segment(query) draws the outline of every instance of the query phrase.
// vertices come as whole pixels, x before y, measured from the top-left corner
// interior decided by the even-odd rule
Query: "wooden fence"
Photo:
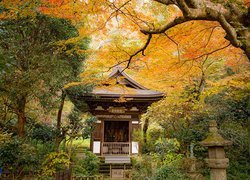
[[[56,179],[54,180],[104,180],[104,179],[103,175],[89,176],[71,176],[71,169],[66,169],[66,170],[59,172],[56,173],[54,178]],[[16,177],[16,173],[15,175],[13,174],[9,171],[5,171],[0,175],[0,179],[3,180],[11,180],[15,177],[14,176]],[[28,180],[38,179],[37,178],[37,174],[32,171],[28,171],[30,172],[25,172],[25,176],[24,174],[23,179]]]
[[[96,175],[98,176],[74,176],[70,179],[73,180],[104,180],[104,178],[101,174],[100,176]]]
[[[55,177],[56,180],[71,180],[71,169],[65,169],[65,170],[60,172],[56,172]]]

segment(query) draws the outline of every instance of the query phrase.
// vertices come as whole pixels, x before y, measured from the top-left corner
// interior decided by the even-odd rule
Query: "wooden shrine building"
[[[115,67],[113,71],[109,75],[109,77],[116,81],[115,85],[104,85],[95,87],[91,93],[80,95],[76,97],[78,101],[81,100],[87,103],[89,107],[89,110],[98,120],[91,138],[91,150],[97,155],[105,157],[105,162],[114,164],[116,159],[120,163],[130,163],[130,156],[139,153],[139,144],[133,137],[133,132],[139,128],[140,128],[140,115],[145,112],[148,106],[164,97],[163,93],[148,89],[138,83],[131,78],[119,67]],[[120,157],[117,159],[114,157]]]

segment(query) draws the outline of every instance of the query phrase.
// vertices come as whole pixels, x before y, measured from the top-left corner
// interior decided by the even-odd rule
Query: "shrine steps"
[[[113,160],[115,159],[111,158],[108,158],[108,160],[110,160],[110,159],[114,162],[116,163],[106,163],[105,157],[100,157],[100,164],[99,173],[102,174],[107,177],[110,177],[111,173],[111,170],[114,169],[130,170],[132,169],[132,165],[130,159],[130,158],[129,156],[129,163],[128,163],[124,163],[125,161],[126,160],[126,162],[128,162],[128,160],[126,159],[124,159],[120,158],[120,159],[124,160],[123,163],[121,160],[120,162],[117,160],[118,158],[114,161]],[[107,161],[109,162],[111,161]]]
[[[131,163],[131,159],[130,156],[107,156],[103,157],[105,158],[105,163],[110,164],[127,164]]]

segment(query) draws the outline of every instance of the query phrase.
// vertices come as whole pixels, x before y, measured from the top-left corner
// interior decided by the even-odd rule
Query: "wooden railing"
[[[130,153],[130,143],[128,142],[104,142],[102,146],[102,154],[105,155],[129,155]]]

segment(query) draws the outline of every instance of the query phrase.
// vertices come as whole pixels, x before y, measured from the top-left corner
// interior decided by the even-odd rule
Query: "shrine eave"
[[[141,90],[135,89],[137,90],[133,90],[133,92],[126,92],[122,93],[118,92],[114,92],[105,90],[96,90],[98,91],[94,90],[94,91],[89,94],[91,95],[101,97],[117,97],[115,98],[120,97],[149,97],[147,98],[154,97],[162,97],[160,98],[164,97],[164,94],[156,91],[150,90]]]
[[[96,95],[90,94],[86,94],[83,96],[74,97],[79,100],[81,99],[84,100],[101,101],[110,100],[114,100],[118,99],[122,97],[129,100],[130,101],[142,100],[146,100],[157,101],[163,98],[165,96],[163,95],[148,96],[138,95],[129,95],[123,96],[125,95],[106,94],[102,94]]]
[[[78,101],[93,102],[119,102],[119,98],[123,97],[127,103],[131,102],[155,102],[160,100],[165,96],[162,94],[157,94],[149,96],[137,95],[129,95],[123,96],[125,95],[111,94],[97,94],[99,95],[93,94],[86,94],[82,95],[73,97],[73,99]]]

